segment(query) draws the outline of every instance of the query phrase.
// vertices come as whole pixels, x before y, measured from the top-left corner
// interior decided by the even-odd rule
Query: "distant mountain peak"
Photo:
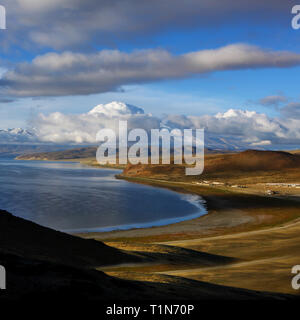
[[[7,129],[0,129],[0,143],[3,144],[18,143],[35,142],[37,139],[34,133],[28,130],[20,128],[11,128]]]
[[[140,114],[144,114],[144,110],[141,108],[122,102],[116,101],[112,101],[112,102],[105,104],[100,104],[96,106],[90,111],[89,110],[89,114],[100,114],[105,115],[110,117],[126,115]]]

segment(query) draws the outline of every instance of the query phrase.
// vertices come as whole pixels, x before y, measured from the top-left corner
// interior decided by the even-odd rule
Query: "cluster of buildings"
[[[202,180],[204,181],[196,182],[194,183],[198,185],[211,186],[223,186],[235,188],[246,188],[246,186],[240,185],[230,185],[232,184],[216,181],[212,181]]]

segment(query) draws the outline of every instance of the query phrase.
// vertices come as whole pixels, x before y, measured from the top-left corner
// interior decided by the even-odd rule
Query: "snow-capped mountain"
[[[276,119],[269,119],[266,115],[257,113],[253,111],[236,110],[232,109],[212,116],[208,115],[203,116],[167,115],[160,117],[146,113],[143,109],[123,102],[114,101],[106,104],[99,104],[86,113],[78,114],[67,114],[56,112],[46,115],[41,114],[34,120],[34,129],[27,130],[20,128],[0,130],[0,144],[40,144],[79,145],[83,144],[87,145],[97,145],[96,139],[96,135],[99,130],[103,128],[110,128],[115,129],[117,119],[128,120],[128,130],[142,128],[150,133],[151,129],[166,128],[170,130],[177,128],[181,130],[188,128],[205,128],[205,147],[209,149],[220,150],[270,149],[282,149],[283,145],[275,146],[273,140],[278,141],[279,137],[283,137],[288,134],[288,129],[276,122]]]
[[[244,142],[238,137],[230,136],[226,136],[220,137],[219,135],[215,134],[205,131],[205,147],[209,149],[218,150],[243,150],[251,148],[251,145]]]
[[[0,129],[0,142],[1,144],[20,143],[32,143],[37,141],[37,138],[34,133],[28,130],[20,128],[13,128],[11,129]]]
[[[32,132],[28,130],[20,128],[14,128],[12,129],[0,129],[0,144],[4,145],[5,144],[19,144],[28,143],[32,144],[39,143],[38,137]],[[239,141],[233,137],[221,138],[207,132],[205,134],[205,147],[210,149],[225,150],[240,150],[249,147]],[[46,140],[42,142],[47,143]]]
[[[128,104],[122,102],[114,101],[113,102],[105,104],[100,104],[94,107],[88,114],[94,114],[105,115],[110,117],[126,115],[140,114],[144,114],[144,110],[141,108]]]

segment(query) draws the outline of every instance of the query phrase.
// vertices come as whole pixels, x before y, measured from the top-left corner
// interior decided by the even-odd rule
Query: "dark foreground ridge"
[[[132,262],[137,262],[141,259],[135,256],[127,254],[120,250],[110,247],[99,241],[84,239],[47,228],[21,218],[18,218],[7,212],[0,210],[0,250],[3,252],[25,257],[30,259],[34,259],[67,265],[81,267],[93,267]]]
[[[268,293],[228,287],[178,277],[164,276],[164,282],[155,282],[124,280],[109,276],[102,272],[95,270],[93,267],[114,264],[138,262],[140,257],[128,254],[124,251],[112,248],[100,242],[92,240],[87,240],[52,230],[13,216],[7,212],[0,210],[0,265],[5,266],[7,273],[7,290],[0,290],[0,299],[10,300],[21,299],[31,299],[40,300],[47,299],[97,300],[142,300],[159,299],[224,300],[295,300],[295,296],[284,294]]]

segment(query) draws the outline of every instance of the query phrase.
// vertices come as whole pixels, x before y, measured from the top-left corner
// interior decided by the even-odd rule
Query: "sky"
[[[51,119],[59,113],[62,118],[69,115],[68,124],[76,116],[83,118],[96,105],[119,101],[142,108],[155,119],[174,119],[175,115],[192,118],[198,117],[197,123],[207,127],[213,134],[236,135],[245,140],[252,129],[252,139],[249,144],[298,144],[300,140],[300,99],[299,85],[300,65],[300,29],[294,30],[291,23],[294,16],[291,12],[297,1],[287,0],[242,0],[238,1],[230,0],[151,0],[0,0],[0,4],[6,8],[7,29],[0,31],[0,129],[20,127],[29,129],[33,124],[43,132],[50,130],[59,131]],[[241,132],[240,126],[244,126],[247,121],[247,131]],[[218,122],[221,129],[215,128]],[[261,125],[263,116],[265,122]]]

